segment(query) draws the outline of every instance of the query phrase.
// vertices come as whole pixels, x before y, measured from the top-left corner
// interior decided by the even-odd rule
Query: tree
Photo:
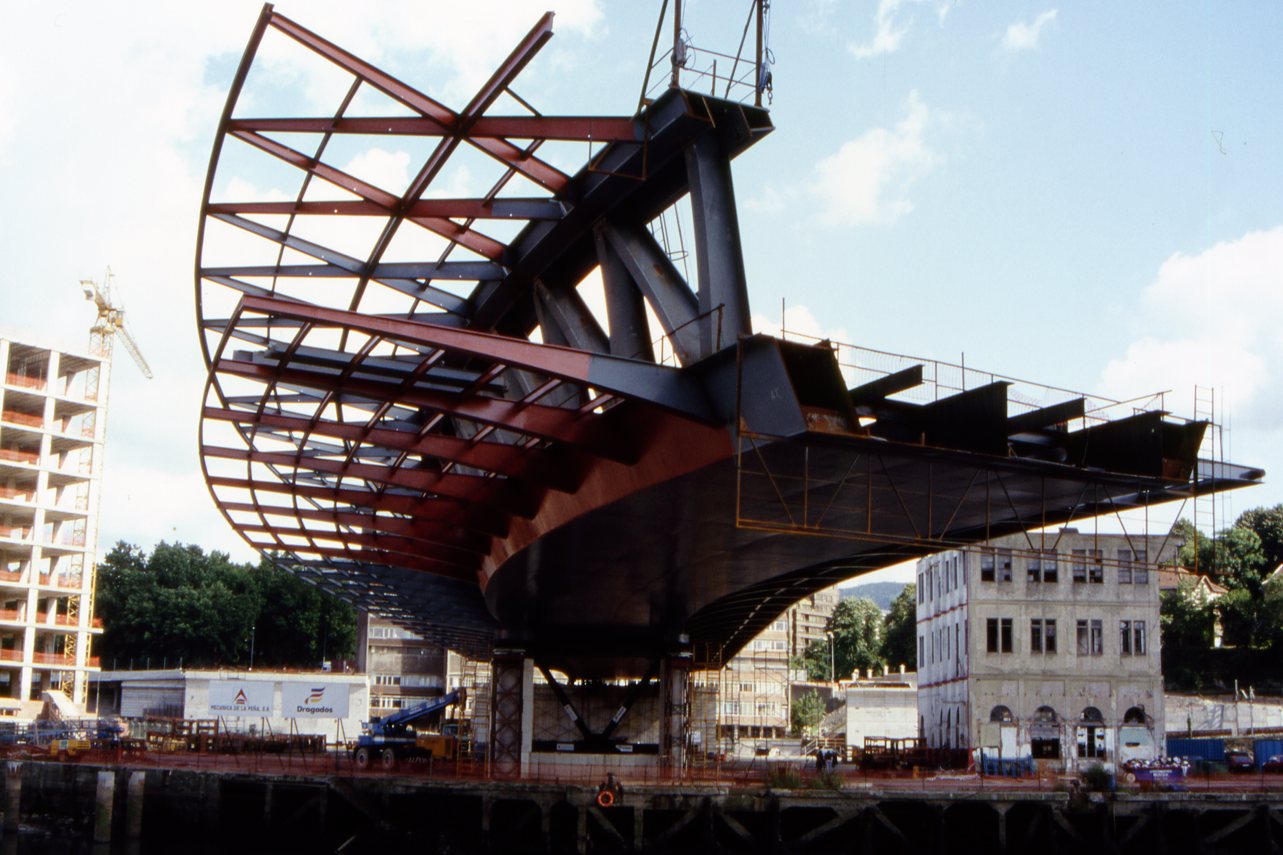
[[[892,602],[884,621],[884,631],[881,655],[881,660],[891,665],[903,664],[909,669],[916,670],[916,585],[909,582]]]
[[[1283,503],[1275,506],[1251,509],[1240,515],[1234,526],[1253,530],[1260,540],[1264,562],[1264,572],[1269,572],[1283,564]]]
[[[1192,531],[1192,526],[1184,530],[1186,539],[1179,552],[1179,560],[1182,566],[1196,569],[1199,573],[1211,576],[1228,588],[1246,588],[1254,595],[1259,594],[1266,564],[1266,559],[1261,539],[1254,530],[1245,526],[1236,525],[1209,538]]]
[[[1163,593],[1160,608],[1160,622],[1162,645],[1162,672],[1171,687],[1196,688],[1206,683],[1201,672],[1207,658],[1207,651],[1212,648],[1216,616],[1214,610],[1196,587],[1193,580],[1183,579],[1177,589]]]
[[[326,659],[348,657],[355,648],[356,623],[354,611],[351,607],[264,558],[254,572],[261,597],[261,605],[255,625],[256,661],[266,665],[314,665]]]
[[[795,697],[792,702],[790,709],[790,722],[793,736],[807,736],[814,732],[823,720],[825,712],[825,704],[818,694],[813,689],[811,692]]]
[[[135,546],[119,542],[99,565],[96,612],[103,620],[105,630],[97,645],[99,656],[123,666],[132,660],[137,667],[170,663],[202,666],[247,664],[253,642],[256,662],[273,665],[316,666],[324,655],[339,657],[351,655],[355,636],[355,615],[351,608],[265,561],[258,565],[236,564],[224,552],[205,553],[199,546],[161,543],[149,554]]]
[[[154,659],[157,666],[166,660],[204,665],[231,664],[240,661],[241,647],[247,647],[260,599],[253,579],[221,552],[206,554],[197,546],[160,543],[149,555],[137,547],[119,542],[99,566],[96,611],[105,624],[99,648],[102,658],[134,659],[140,668],[145,660]]]
[[[812,641],[805,647],[797,660],[791,663],[791,667],[804,669],[809,680],[828,682],[832,681],[831,656],[830,642],[828,638]]]
[[[856,669],[871,669],[881,664],[883,620],[881,612],[873,601],[862,598],[850,598],[839,602],[827,624],[827,630],[833,634],[834,657],[838,678],[850,677]]]

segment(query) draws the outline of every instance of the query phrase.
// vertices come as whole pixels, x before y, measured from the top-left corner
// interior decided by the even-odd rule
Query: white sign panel
[[[222,716],[247,716],[256,717],[273,715],[273,706],[274,684],[269,682],[251,682],[239,680],[213,680],[209,686],[209,707],[211,714]]]
[[[282,683],[283,718],[347,718],[349,709],[349,688],[347,684],[335,683],[312,682],[308,683]]]

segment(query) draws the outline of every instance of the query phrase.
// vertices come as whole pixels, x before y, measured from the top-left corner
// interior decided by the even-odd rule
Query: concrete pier
[[[144,798],[145,794],[146,772],[139,770],[128,772],[126,812],[126,838],[130,840],[136,840],[142,837]]]
[[[1283,792],[1089,794],[1025,789],[946,790],[913,788],[906,780],[880,789],[852,781],[845,790],[773,790],[765,787],[697,784],[625,784],[622,796],[610,808],[598,805],[596,786],[520,782],[449,780],[361,775],[322,777],[183,769],[133,769],[28,761],[5,771],[5,806],[21,798],[32,826],[46,822],[63,829],[79,819],[85,840],[129,839],[185,841],[213,852],[236,845],[300,850],[382,851],[390,846],[431,852],[552,854],[593,852],[734,853],[767,852],[981,852],[991,855],[1028,851],[1144,851],[1152,854],[1283,850]],[[8,838],[14,837],[18,811],[8,808],[4,819]]]
[[[22,790],[22,763],[18,761],[8,761],[6,765],[5,780],[5,805],[3,829],[6,832],[16,832],[20,825]]]
[[[95,843],[103,843],[110,842],[112,837],[112,825],[115,794],[115,772],[110,770],[97,771],[94,812],[93,839]]]

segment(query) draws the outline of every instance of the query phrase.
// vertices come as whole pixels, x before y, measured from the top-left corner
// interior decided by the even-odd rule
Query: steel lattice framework
[[[457,649],[483,656],[497,643],[520,647],[576,673],[642,673],[644,661],[688,635],[698,649],[732,651],[797,598],[845,576],[982,537],[1252,482],[1260,472],[1195,460],[1204,424],[1171,422],[1161,411],[1090,424],[1081,397],[1010,414],[1005,383],[993,383],[921,406],[895,397],[921,382],[921,370],[899,371],[848,389],[830,349],[752,336],[729,162],[772,128],[764,109],[674,88],[631,117],[546,116],[512,91],[513,81],[551,35],[551,14],[540,20],[463,109],[457,112],[268,8],[257,23],[224,111],[205,189],[196,273],[202,343],[209,372],[200,443],[207,481],[219,508],[251,545],[341,596]],[[241,99],[262,42],[270,36],[346,81],[333,110],[326,116],[262,117],[248,113],[271,98]],[[689,197],[699,281],[689,285],[647,226],[682,197]],[[405,185],[394,190],[356,168],[390,138],[421,157]],[[439,191],[459,159],[494,178],[484,195],[457,199]],[[577,285],[595,268],[602,273],[605,325],[590,310]],[[283,198],[266,198],[232,179],[244,173],[292,186]],[[587,153],[573,174],[558,167],[558,144]]]

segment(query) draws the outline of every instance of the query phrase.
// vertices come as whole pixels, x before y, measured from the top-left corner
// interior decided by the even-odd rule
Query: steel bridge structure
[[[1039,406],[1011,397],[1011,381],[998,379],[915,402],[924,370],[918,364],[849,381],[833,347],[753,335],[730,162],[773,129],[767,109],[673,86],[630,116],[546,116],[514,91],[515,79],[552,35],[552,15],[543,16],[463,109],[455,110],[267,7],[263,11],[235,77],[214,145],[203,201],[196,267],[199,326],[208,373],[200,441],[206,479],[217,506],[252,547],[345,599],[476,658],[514,650],[575,677],[640,676],[660,657],[681,649],[699,666],[731,655],[799,597],[856,574],[990,537],[1255,483],[1262,472],[1197,456],[1207,423],[1176,420],[1160,409],[1123,408],[1110,420],[1088,398],[1067,394]],[[330,113],[302,116],[256,55],[269,38],[346,81]],[[650,226],[683,198],[693,226],[695,280],[688,283]],[[405,186],[389,187],[353,166],[389,142],[417,153]],[[454,197],[444,190],[458,161],[493,183],[479,196]],[[593,310],[581,282],[599,270],[605,309]]]

